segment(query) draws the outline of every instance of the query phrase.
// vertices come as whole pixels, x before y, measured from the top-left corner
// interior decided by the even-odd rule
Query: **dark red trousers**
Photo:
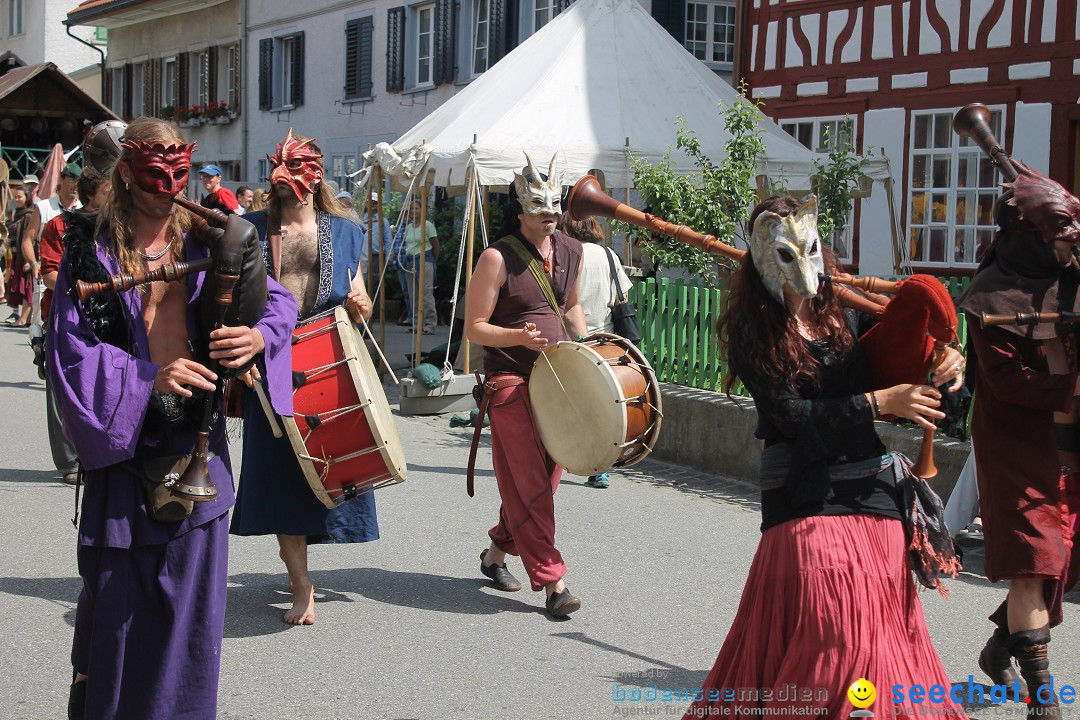
[[[527,384],[500,389],[492,398],[489,412],[492,436],[493,465],[502,503],[498,523],[489,530],[489,537],[497,547],[509,554],[520,556],[534,591],[539,591],[546,585],[557,581],[565,575],[567,568],[555,544],[554,495],[562,475],[562,468],[548,456],[532,418]]]

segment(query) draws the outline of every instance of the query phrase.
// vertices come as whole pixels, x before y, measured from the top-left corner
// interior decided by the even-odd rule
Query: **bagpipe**
[[[834,290],[841,305],[869,314],[877,319],[876,324],[858,338],[869,360],[871,390],[884,389],[899,384],[926,384],[945,347],[956,342],[958,320],[952,298],[939,280],[932,276],[917,274],[898,281],[838,273],[821,277],[834,285]],[[567,211],[576,221],[591,215],[613,218],[674,239],[740,263],[747,252],[721,242],[714,236],[697,232],[686,226],[673,223],[635,209],[605,194],[595,176],[587,175],[575,184],[567,200]],[[933,430],[924,430],[924,438],[912,472],[919,477],[930,478],[938,474],[933,457]]]
[[[208,257],[189,262],[167,263],[151,271],[136,273],[119,273],[102,282],[76,281],[76,292],[83,303],[93,295],[105,292],[124,292],[150,282],[179,280],[194,272],[206,272],[199,300],[200,335],[192,340],[196,360],[211,370],[218,378],[214,392],[204,397],[192,461],[170,488],[172,494],[184,500],[211,501],[217,497],[217,488],[208,473],[208,446],[217,395],[222,394],[225,380],[247,372],[254,360],[239,368],[222,368],[218,362],[210,357],[210,332],[224,326],[254,326],[263,316],[268,298],[266,269],[257,231],[253,225],[239,216],[226,216],[219,211],[206,208],[174,195],[172,202],[190,214],[192,226],[189,235],[207,247]],[[120,140],[126,125],[117,121],[107,121],[92,128],[83,142],[84,162],[106,178],[121,152]]]

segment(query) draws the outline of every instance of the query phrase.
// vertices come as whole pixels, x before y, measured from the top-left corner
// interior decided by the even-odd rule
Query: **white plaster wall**
[[[863,199],[859,229],[860,237],[860,258],[859,273],[883,276],[895,275],[891,226],[887,197],[884,186],[875,182],[870,198]],[[874,148],[875,156],[883,152],[890,160],[894,186],[896,213],[900,213],[902,205],[904,157],[906,153],[904,141],[905,111],[902,107],[867,111],[862,118],[864,148]],[[900,215],[901,226],[906,229],[906,220]]]
[[[387,93],[386,88],[387,9],[402,5],[401,1],[372,0],[334,3],[324,10],[302,9],[292,0],[266,0],[260,4],[258,15],[248,17],[249,39],[245,55],[246,70],[245,102],[248,132],[247,139],[248,161],[245,174],[248,181],[257,181],[257,160],[272,152],[291,126],[299,133],[316,137],[327,158],[336,154],[354,154],[358,159],[369,143],[391,142],[453,96],[462,86],[448,83],[423,92]],[[305,34],[305,104],[286,113],[258,110],[258,41],[287,29],[303,30]],[[344,105],[344,39],[345,16],[371,11],[374,20],[373,41],[373,101]]]
[[[8,5],[5,1],[0,8],[0,52],[11,51],[29,65],[52,62],[63,72],[70,73],[100,62],[100,55],[92,49],[67,35],[63,22],[69,12],[79,4],[79,0],[23,0],[23,35],[9,37],[8,18]],[[95,29],[88,27],[75,27],[72,32],[88,41],[92,36]]]
[[[1043,173],[1049,173],[1051,106],[1045,103],[1027,104],[1018,101],[1015,112],[1015,126],[1012,133],[1013,143],[1010,155]]]

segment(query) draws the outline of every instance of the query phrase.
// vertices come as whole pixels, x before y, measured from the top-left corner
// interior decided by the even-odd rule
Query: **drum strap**
[[[467,472],[467,492],[470,497],[474,497],[474,474],[476,457],[485,417],[493,395],[501,389],[524,384],[526,380],[523,376],[506,374],[496,376],[481,383],[480,374],[476,371],[477,386],[474,390],[474,398],[482,387],[482,396],[477,398],[479,412],[475,422],[474,434],[470,450]]]

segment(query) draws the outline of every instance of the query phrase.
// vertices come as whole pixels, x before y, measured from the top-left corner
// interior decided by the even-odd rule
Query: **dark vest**
[[[500,289],[498,299],[489,321],[493,325],[508,328],[522,328],[525,322],[532,322],[550,343],[570,339],[545,297],[538,283],[516,251],[503,239],[491,246],[503,256],[508,278]],[[577,285],[583,252],[580,242],[557,231],[553,237],[554,249],[551,278],[555,296],[562,312],[566,312],[566,301],[572,289]],[[506,372],[528,376],[540,353],[520,345],[506,348],[485,347],[484,367],[487,374]],[[523,246],[542,263],[543,259],[534,245],[518,235]]]

